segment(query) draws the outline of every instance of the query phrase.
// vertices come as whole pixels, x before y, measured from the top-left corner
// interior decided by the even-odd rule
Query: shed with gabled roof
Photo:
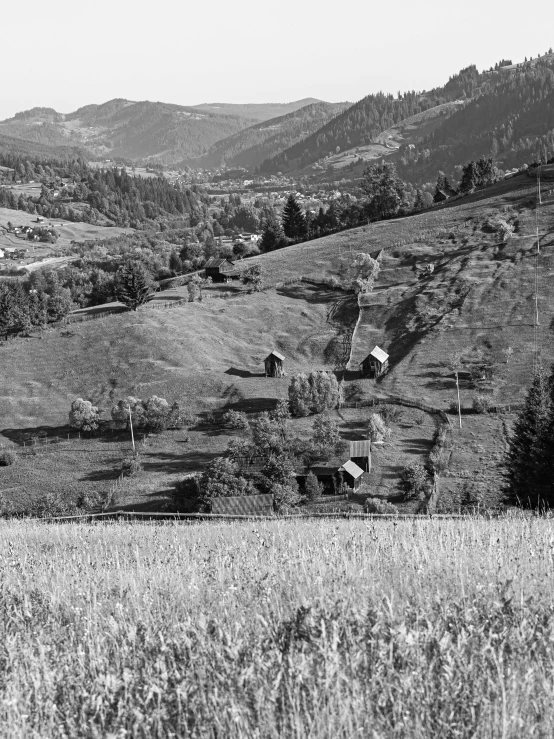
[[[265,372],[266,377],[283,377],[285,373],[284,370],[284,364],[285,357],[274,349],[264,360]]]
[[[362,375],[376,378],[386,373],[389,368],[389,355],[379,347],[375,345],[375,347],[360,364],[362,368]]]
[[[206,278],[210,277],[213,282],[226,282],[235,272],[234,264],[230,260],[223,258],[211,257],[206,263],[204,267],[205,275]]]
[[[342,473],[343,483],[347,486],[355,490],[359,488],[361,484],[364,471],[356,463],[351,460],[347,460],[339,469],[339,472]]]
[[[357,440],[350,442],[350,460],[352,461],[365,472],[371,472],[371,440]]]

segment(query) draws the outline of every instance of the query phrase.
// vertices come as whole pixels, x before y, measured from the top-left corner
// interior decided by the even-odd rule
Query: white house
[[[4,252],[1,248],[0,251],[0,258],[4,258],[5,254],[4,256]]]

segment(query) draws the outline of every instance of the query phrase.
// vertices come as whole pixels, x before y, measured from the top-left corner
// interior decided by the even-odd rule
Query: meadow
[[[554,729],[554,633],[553,606],[554,521],[532,518],[303,521],[288,520],[156,525],[144,524],[58,525],[24,521],[0,522],[0,736],[15,739],[62,737],[326,737],[505,739],[552,736]]]

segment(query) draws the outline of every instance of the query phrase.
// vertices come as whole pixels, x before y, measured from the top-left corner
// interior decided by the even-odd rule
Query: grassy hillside
[[[534,272],[534,182],[524,175],[418,216],[374,224],[254,258],[263,266],[265,283],[278,283],[304,275],[312,278],[338,276],[341,260],[349,262],[357,252],[384,249],[381,272],[374,291],[363,299],[360,313],[353,294],[303,283],[271,288],[250,296],[235,286],[213,286],[203,303],[188,304],[163,312],[147,307],[135,314],[126,313],[46,332],[44,336],[14,341],[0,347],[4,375],[0,403],[5,443],[21,443],[44,427],[51,436],[63,433],[70,401],[77,396],[87,397],[107,411],[114,399],[130,393],[145,397],[154,394],[181,401],[199,416],[191,431],[160,436],[146,452],[149,472],[121,497],[120,504],[133,506],[167,499],[174,481],[184,472],[202,468],[212,457],[222,453],[233,434],[217,425],[203,425],[207,412],[229,406],[252,413],[272,407],[277,398],[287,395],[288,378],[297,371],[341,367],[352,329],[357,322],[347,383],[358,381],[357,364],[377,343],[391,355],[391,369],[381,381],[361,380],[364,397],[402,395],[448,411],[456,399],[454,376],[447,365],[455,352],[463,352],[464,365],[460,380],[462,406],[469,411],[476,396],[485,396],[492,405],[521,402],[529,384],[533,368]],[[450,471],[441,484],[446,498],[455,498],[468,475],[490,491],[499,491],[500,464],[514,415],[487,418],[465,415],[462,432],[457,431]],[[437,424],[432,417],[420,418],[407,412],[395,424],[391,443],[376,454],[369,484],[372,492],[395,498],[399,471],[412,459],[425,460]],[[549,328],[554,316],[551,274],[554,195],[545,189],[540,227],[543,242],[539,264],[539,340],[545,365],[554,360]],[[341,411],[335,416],[345,438],[364,438],[370,410]],[[286,355],[286,379],[267,379],[262,375],[263,357],[274,347]],[[490,227],[490,219],[500,216],[514,224],[515,236],[504,246]],[[4,485],[24,486],[15,470],[2,473]],[[310,419],[294,422],[298,433],[309,433]],[[105,481],[105,486],[118,475],[116,462]],[[19,470],[30,476],[28,459]],[[88,480],[88,463],[78,479]],[[181,297],[184,287],[166,297]],[[428,275],[424,271],[431,263],[435,270]]]

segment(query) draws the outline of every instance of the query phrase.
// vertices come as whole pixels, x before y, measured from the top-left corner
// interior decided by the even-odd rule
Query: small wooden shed
[[[365,472],[371,472],[371,440],[357,440],[350,442],[350,460]]]
[[[361,363],[362,371],[362,375],[376,378],[386,373],[389,367],[389,355],[383,350],[377,346],[376,346]]]
[[[342,473],[343,484],[356,491],[361,485],[364,471],[355,463],[351,460],[347,460],[339,469],[339,473]]]
[[[283,364],[285,359],[284,356],[275,350],[273,350],[266,358],[264,361],[266,377],[283,377],[285,373]]]
[[[212,257],[206,262],[204,269],[206,278],[210,277],[213,282],[226,282],[236,272],[233,264],[229,259]]]

